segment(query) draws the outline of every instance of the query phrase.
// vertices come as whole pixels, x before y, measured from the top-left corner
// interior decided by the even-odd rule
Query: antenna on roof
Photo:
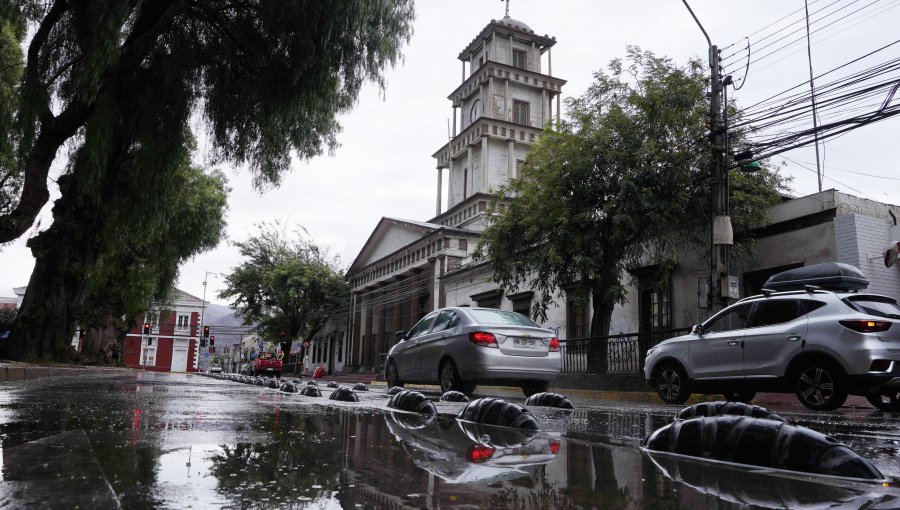
[[[503,1],[506,3],[505,12],[505,17],[509,18],[509,0],[500,0]]]

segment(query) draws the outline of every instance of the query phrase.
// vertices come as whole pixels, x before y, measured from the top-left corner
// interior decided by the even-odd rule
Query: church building
[[[449,94],[453,115],[451,140],[434,153],[437,171],[436,216],[426,221],[382,217],[347,272],[352,294],[349,322],[350,343],[347,365],[364,370],[376,369],[384,355],[396,341],[395,332],[409,329],[424,315],[439,307],[471,305],[493,306],[500,294],[493,289],[484,295],[463,296],[457,292],[448,300],[443,276],[459,269],[475,248],[480,234],[487,225],[486,211],[493,191],[518,174],[531,147],[538,139],[543,129],[559,115],[561,90],[566,81],[552,76],[551,48],[556,44],[556,38],[537,34],[526,24],[507,16],[500,20],[492,20],[460,51],[461,83]],[[441,210],[446,175],[448,209]]]

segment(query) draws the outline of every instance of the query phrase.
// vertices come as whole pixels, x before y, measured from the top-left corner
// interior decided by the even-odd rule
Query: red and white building
[[[172,303],[158,309],[151,309],[138,319],[136,327],[127,334],[125,340],[125,363],[127,367],[162,372],[195,372],[198,345],[201,333],[201,317],[204,307],[204,300],[174,288],[174,297]],[[150,334],[143,334],[143,326],[146,321],[150,324]]]

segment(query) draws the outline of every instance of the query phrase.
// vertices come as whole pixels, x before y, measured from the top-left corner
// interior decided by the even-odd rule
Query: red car
[[[251,368],[253,375],[259,375],[270,374],[279,377],[281,376],[283,364],[281,359],[277,357],[274,353],[268,352],[260,354],[251,364]]]

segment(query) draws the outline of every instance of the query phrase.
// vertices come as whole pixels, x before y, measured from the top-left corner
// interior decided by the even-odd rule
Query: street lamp
[[[205,271],[204,278],[202,283],[203,287],[203,294],[201,311],[200,318],[200,326],[202,329],[205,325],[204,323],[205,313],[206,299],[205,301],[208,280],[208,276],[212,275],[215,276],[225,276],[217,272]],[[194,368],[197,369],[199,368],[199,353],[200,355],[199,346],[199,342],[198,340],[197,352],[197,356],[195,356],[195,364]]]

